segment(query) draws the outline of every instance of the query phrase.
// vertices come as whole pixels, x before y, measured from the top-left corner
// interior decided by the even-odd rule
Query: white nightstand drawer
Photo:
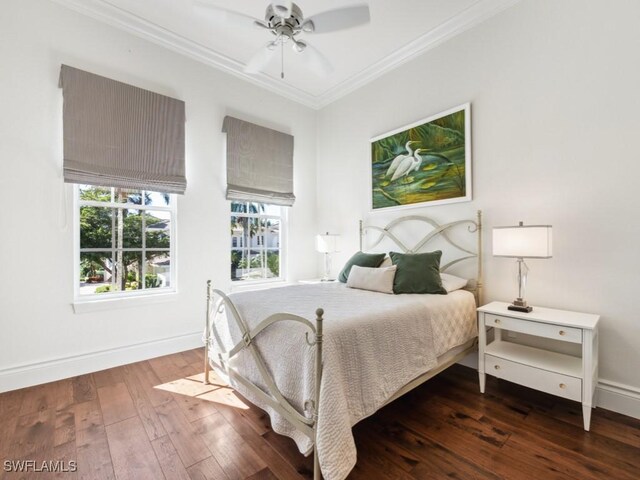
[[[487,354],[485,357],[485,372],[493,376],[548,393],[575,401],[582,401],[582,381],[581,379],[525,365],[507,360]]]
[[[485,325],[527,334],[575,343],[582,343],[582,330],[577,328],[567,327],[532,321],[508,317],[487,313],[485,316]]]

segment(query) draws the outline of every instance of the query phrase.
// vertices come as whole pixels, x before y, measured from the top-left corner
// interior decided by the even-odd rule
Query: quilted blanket
[[[347,288],[343,283],[288,286],[259,291],[235,293],[229,296],[245,321],[251,328],[273,313],[286,312],[304,317],[314,322],[316,308],[324,308],[323,375],[321,385],[317,429],[317,447],[322,474],[326,480],[343,480],[356,464],[356,449],[351,429],[354,424],[377,411],[397,391],[411,380],[435,366],[438,355],[476,335],[474,298],[468,291],[458,291],[445,295],[391,295]],[[277,322],[258,335],[255,344],[265,361],[276,384],[285,397],[302,413],[305,400],[314,399],[314,349],[305,342],[306,327],[296,322]],[[227,352],[243,338],[233,319],[223,311],[214,318],[212,345],[209,358],[221,377],[229,380],[217,366],[218,352]],[[302,454],[312,452],[312,442],[285,419],[239,383],[231,381],[231,385],[246,398],[269,413],[274,431],[293,438]],[[230,365],[263,390],[264,386],[251,355],[245,349],[231,360]],[[433,312],[437,313],[438,338],[434,339]]]

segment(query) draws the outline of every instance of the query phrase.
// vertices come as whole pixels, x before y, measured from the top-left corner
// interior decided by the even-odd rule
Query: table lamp
[[[518,297],[507,309],[522,312],[532,312],[532,307],[527,305],[524,295],[527,278],[528,268],[523,259],[528,258],[552,258],[552,225],[524,225],[520,221],[518,226],[493,227],[493,256],[517,258],[518,267],[518,282],[519,286]]]
[[[331,254],[337,252],[337,246],[339,235],[327,232],[324,234],[317,235],[316,240],[316,250],[321,253],[324,253],[324,274],[321,280],[324,281],[333,281],[330,277],[331,267]]]

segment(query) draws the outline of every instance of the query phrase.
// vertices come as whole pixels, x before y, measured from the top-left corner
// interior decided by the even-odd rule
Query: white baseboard
[[[595,395],[595,403],[597,407],[623,414],[632,417],[640,419],[640,389],[628,385],[622,384],[604,379],[599,379]],[[467,367],[477,370],[478,366],[478,361],[477,352],[466,356],[458,363]]]
[[[471,368],[477,371],[478,369],[478,354],[477,352],[473,352],[464,357],[464,358],[457,363],[470,368]]]
[[[596,405],[599,407],[639,419],[640,419],[640,389],[627,385],[603,379],[600,379],[596,390]]]
[[[144,360],[187,350],[203,346],[201,332],[187,334],[105,350],[13,367],[0,369],[0,392],[8,391],[58,380]]]

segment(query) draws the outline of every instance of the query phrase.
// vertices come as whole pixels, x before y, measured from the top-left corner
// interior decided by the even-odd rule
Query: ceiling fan
[[[195,5],[198,11],[209,15],[216,19],[238,27],[254,27],[270,32],[274,37],[248,61],[244,68],[245,73],[254,74],[263,71],[275,55],[279,47],[281,51],[281,78],[284,78],[284,45],[291,42],[293,50],[298,53],[308,69],[321,76],[325,76],[332,72],[332,66],[326,57],[306,41],[299,39],[301,34],[327,33],[350,28],[368,23],[370,19],[369,8],[366,4],[350,6],[327,11],[305,18],[300,7],[291,1],[282,0],[272,2],[268,6],[263,20],[212,5],[204,0],[195,0]]]

